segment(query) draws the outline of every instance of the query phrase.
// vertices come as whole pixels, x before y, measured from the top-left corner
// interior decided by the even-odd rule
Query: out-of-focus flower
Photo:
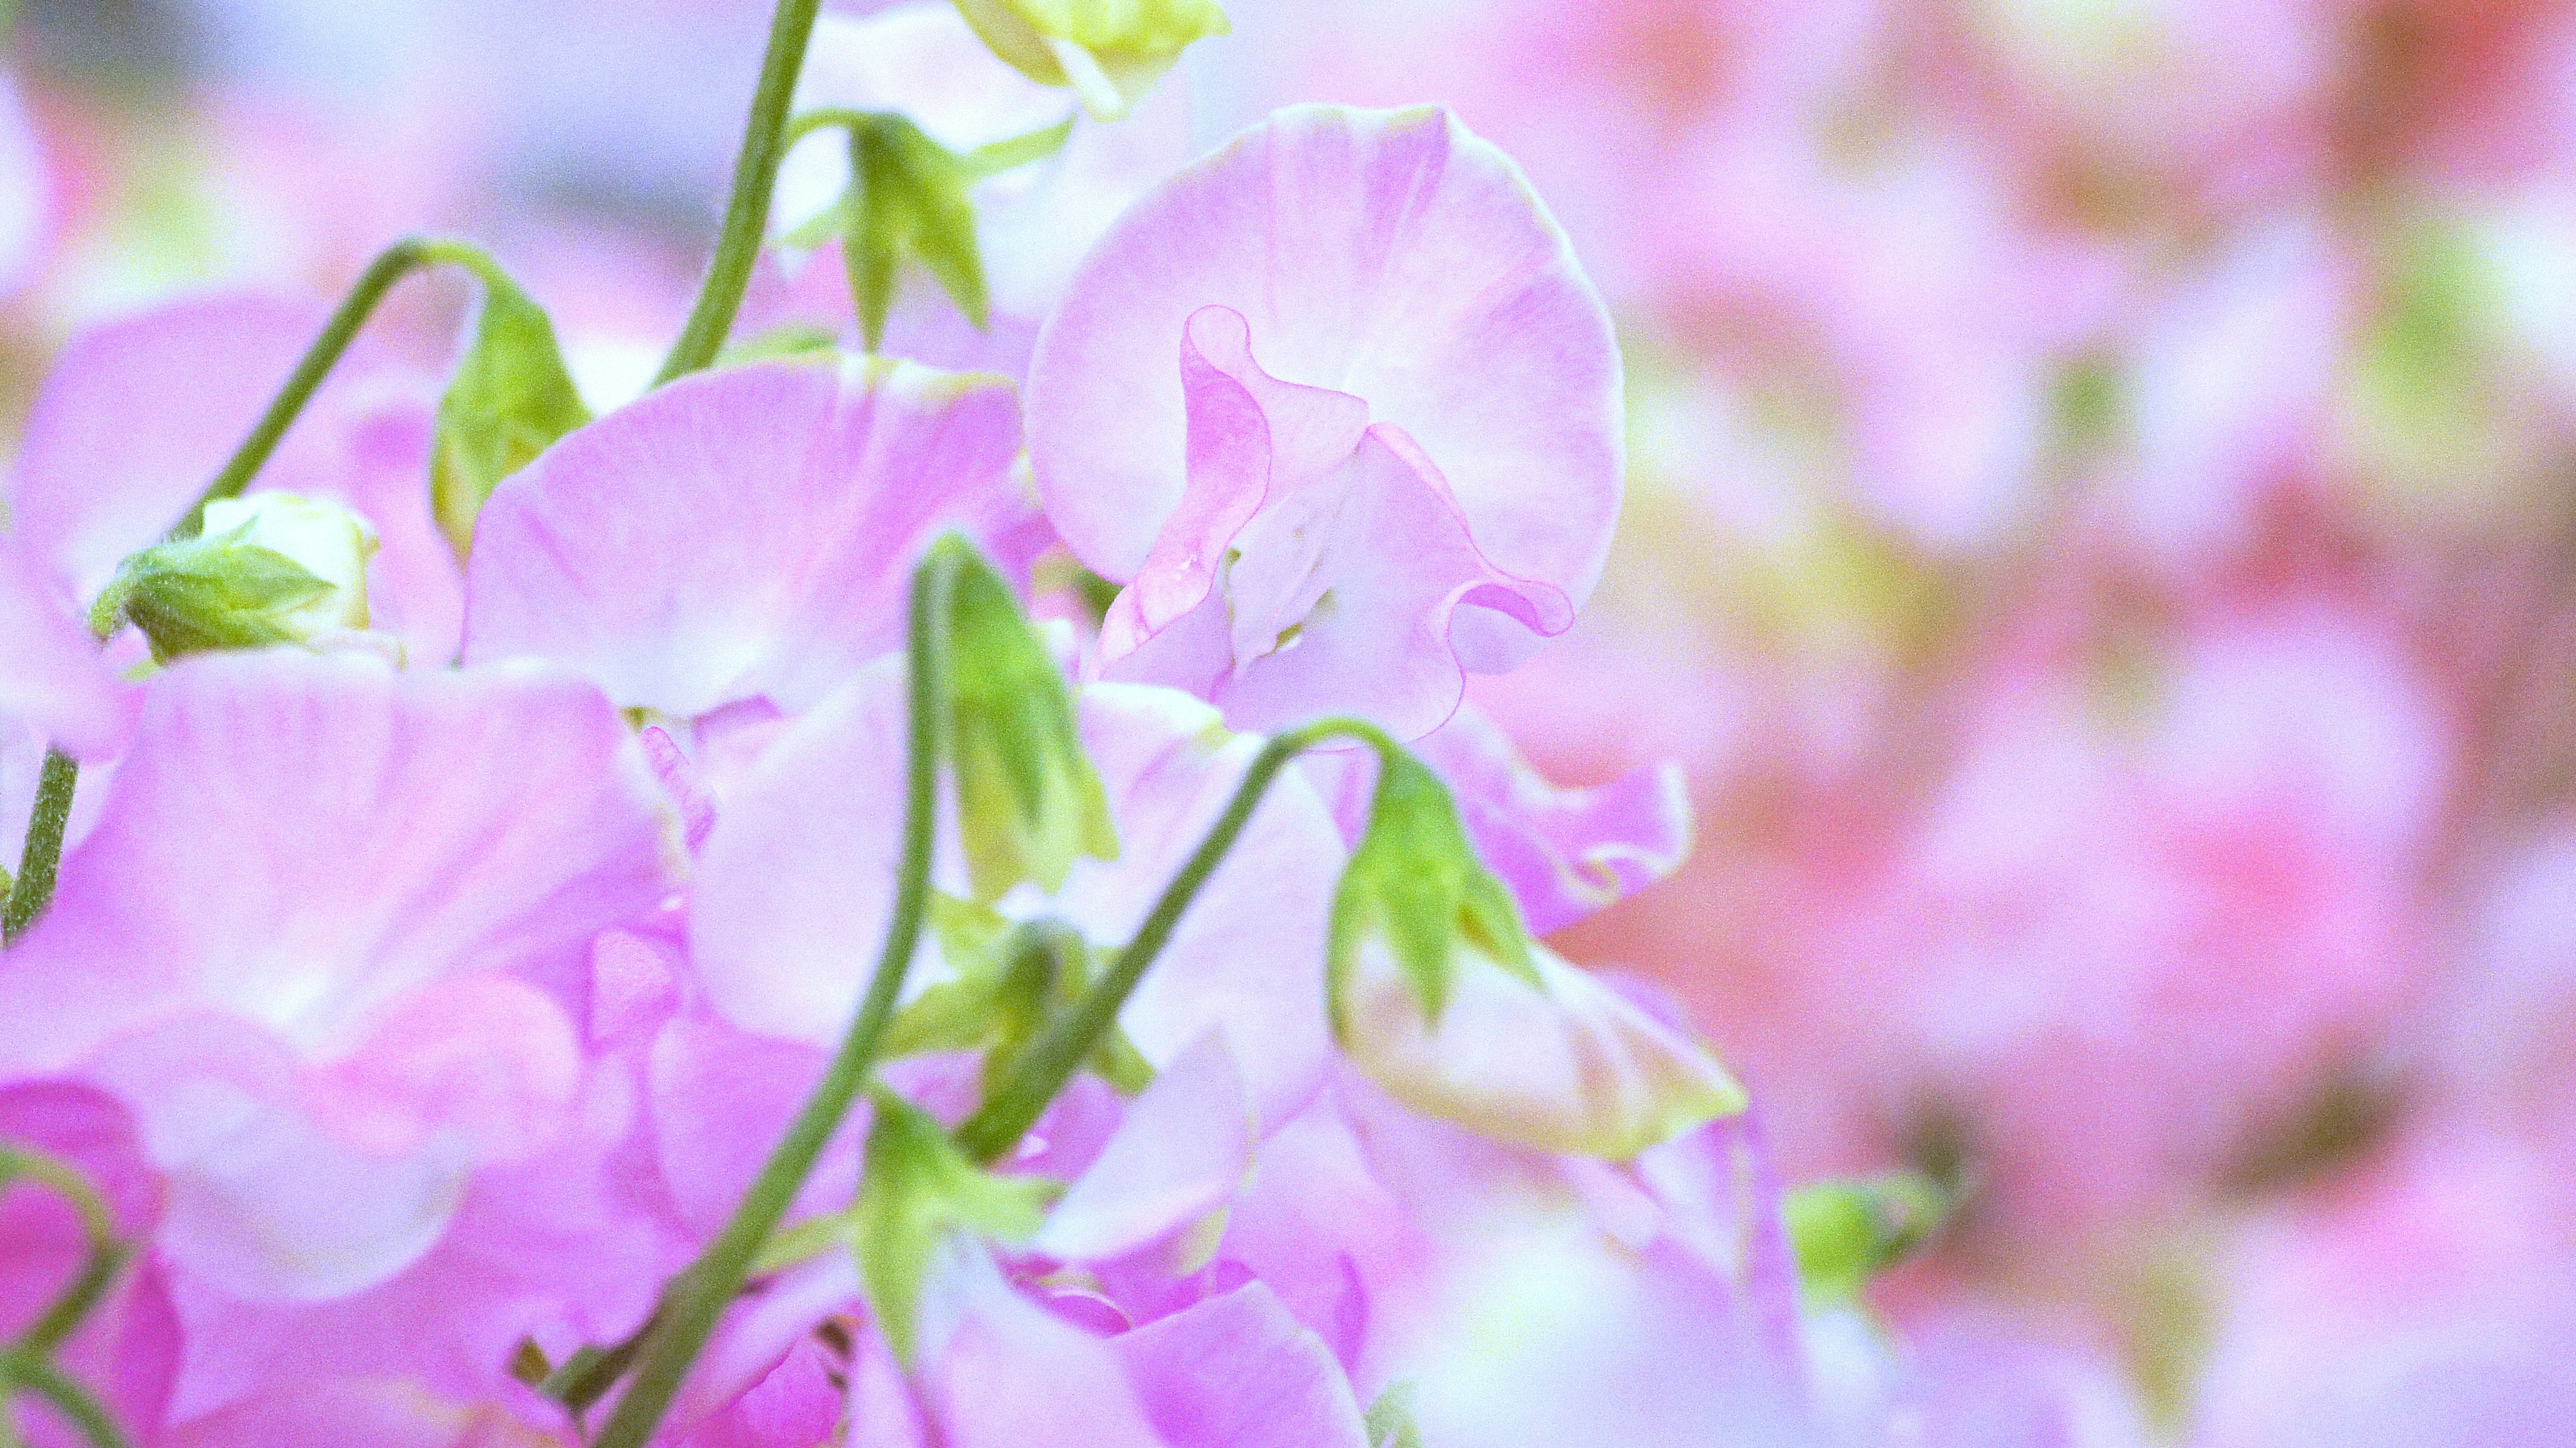
[[[1181,685],[1220,704],[1237,725],[1267,728],[1338,708],[1370,714],[1409,738],[1428,732],[1457,708],[1466,671],[1506,670],[1565,627],[1599,575],[1620,499],[1619,365],[1600,306],[1559,233],[1507,159],[1437,110],[1379,113],[1313,108],[1282,112],[1132,208],[1085,262],[1041,338],[1030,381],[1032,460],[1051,520],[1082,561],[1125,587],[1104,621],[1100,655],[1107,676]]]
[[[2456,1121],[2420,1137],[2318,1199],[2263,1214],[2222,1260],[2216,1332],[2191,1442],[2202,1448],[2375,1448],[2450,1443],[2536,1448],[2564,1436],[2576,1395],[2563,1364],[2576,1338],[2576,1252],[2570,1252],[2564,1168]]]

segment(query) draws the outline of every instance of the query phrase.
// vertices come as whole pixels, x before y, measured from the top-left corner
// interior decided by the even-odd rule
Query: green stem
[[[1368,744],[1384,758],[1398,746],[1377,727],[1355,719],[1327,718],[1272,737],[1251,764],[1229,804],[1109,968],[1076,1005],[1014,1061],[1005,1080],[953,1134],[958,1146],[979,1164],[988,1164],[1009,1153],[1113,1028],[1120,1010],[1170,937],[1184,913],[1236,841],[1277,775],[1295,756],[1331,738],[1355,738]]]
[[[796,82],[822,0],[779,0],[739,155],[716,253],[685,325],[654,379],[657,386],[711,365],[721,350],[737,315],[765,235],[776,175],[788,145],[785,128]]]
[[[24,841],[19,870],[0,912],[0,944],[14,944],[46,909],[52,897],[78,773],[77,761],[59,749],[49,749],[42,765],[34,806]]]
[[[276,449],[283,436],[345,352],[362,325],[392,286],[412,271],[438,258],[433,254],[442,244],[416,237],[400,240],[373,260],[333,314],[254,427],[173,532],[173,536],[191,536],[201,530],[204,509],[208,502],[239,496]]]
[[[666,1288],[658,1321],[644,1342],[635,1376],[594,1448],[641,1448],[661,1421],[687,1372],[870,1075],[926,920],[936,821],[937,764],[949,706],[945,658],[953,584],[966,546],[951,536],[934,545],[914,574],[909,627],[909,716],[905,837],[895,900],[886,940],[860,1011],[817,1087],[716,1239]]]
[[[45,1399],[96,1448],[130,1448],[130,1442],[96,1399],[51,1363],[40,1359],[12,1359],[0,1360],[0,1379],[24,1388]]]
[[[86,1319],[128,1258],[128,1248],[118,1240],[115,1219],[93,1185],[77,1169],[45,1153],[0,1143],[0,1189],[12,1178],[25,1177],[47,1188],[69,1203],[80,1220],[89,1250],[83,1269],[50,1306],[7,1347],[6,1359],[16,1362],[44,1359]]]

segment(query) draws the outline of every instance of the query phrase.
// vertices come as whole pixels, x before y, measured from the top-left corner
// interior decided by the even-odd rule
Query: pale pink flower
[[[1356,709],[1417,737],[1455,711],[1466,673],[1507,670],[1568,624],[1600,573],[1620,499],[1619,365],[1604,313],[1563,238],[1508,160],[1440,111],[1363,112],[1307,107],[1281,112],[1138,203],[1087,258],[1041,337],[1030,380],[1032,459],[1051,520],[1082,561],[1125,587],[1102,626],[1101,663],[1107,677],[1177,684],[1218,702],[1238,726],[1267,728],[1315,713]]]

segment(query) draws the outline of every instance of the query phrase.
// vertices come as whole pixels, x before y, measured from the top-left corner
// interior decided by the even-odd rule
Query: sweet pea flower
[[[1040,337],[1028,384],[1032,463],[1051,521],[1084,564],[1124,587],[1102,626],[1103,676],[1183,686],[1218,703],[1238,727],[1267,728],[1334,709],[1367,713],[1408,738],[1429,732],[1457,708],[1466,671],[1505,671],[1569,623],[1601,571],[1620,499],[1620,370],[1605,314],[1560,233],[1508,159],[1441,112],[1298,108],[1280,112],[1133,206],[1085,260]]]
[[[0,69],[0,298],[19,292],[42,263],[51,225],[50,179],[42,146],[19,93],[14,77]]]
[[[1369,1400],[1405,1383],[1425,1443],[1465,1448],[1544,1441],[1576,1446],[1727,1439],[1793,1445],[1827,1442],[1813,1408],[1776,1192],[1760,1143],[1742,1116],[1710,1124],[1614,1166],[1514,1147],[1417,1115],[1346,1071],[1302,1114],[1263,1142],[1253,1180],[1228,1215],[1216,1265],[1257,1276],[1338,1353]]]
[[[530,656],[564,664],[597,681],[615,703],[688,720],[754,700],[791,713],[808,709],[871,659],[900,647],[911,560],[933,535],[958,528],[1020,571],[1046,540],[1011,472],[1020,437],[1012,387],[999,376],[948,373],[884,358],[762,362],[676,381],[570,434],[496,489],[482,511],[468,568],[466,663]]]
[[[644,764],[609,703],[580,682],[519,669],[403,675],[368,657],[283,651],[191,657],[156,679],[99,827],[66,860],[52,909],[0,963],[0,1058],[9,1079],[84,1082],[122,1102],[166,1196],[151,1242],[172,1271],[188,1343],[173,1413],[197,1416],[252,1397],[283,1360],[349,1364],[447,1391],[500,1380],[517,1335],[564,1313],[581,1334],[623,1332],[648,1308],[655,1277],[596,1201],[600,1155],[625,1131],[559,1001],[518,973],[582,946],[599,927],[648,910],[667,892],[668,832]]]
[[[120,747],[129,712],[123,695],[74,606],[49,573],[4,535],[0,535],[0,719],[23,725],[81,758],[114,753]]]
[[[901,831],[905,726],[903,676],[890,662],[855,679],[790,727],[751,768],[718,818],[698,864],[688,929],[694,967],[716,1009],[738,1026],[823,1047],[837,1040],[853,1015],[873,959],[891,910]],[[1121,1016],[1122,1026],[1148,1061],[1165,1065],[1212,1027],[1226,1038],[1264,1121],[1280,1119],[1310,1093],[1330,1051],[1324,1015],[1324,934],[1344,849],[1331,817],[1304,782],[1285,776],[1271,787],[1242,838],[1209,880]],[[1062,888],[1050,894],[1026,883],[997,903],[1007,918],[1058,918],[1104,949],[1124,944],[1225,805],[1260,741],[1226,733],[1212,708],[1175,691],[1136,685],[1092,685],[1079,698],[1081,737],[1105,788],[1119,843],[1115,860],[1076,858]],[[953,974],[937,940],[926,940],[910,981],[916,992]],[[968,893],[963,862],[951,852],[934,873],[934,886],[962,899]]]

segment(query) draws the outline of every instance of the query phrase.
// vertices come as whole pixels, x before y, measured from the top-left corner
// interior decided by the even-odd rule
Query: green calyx
[[[191,653],[292,643],[306,637],[293,621],[300,610],[332,593],[334,585],[285,554],[249,541],[250,524],[222,532],[166,542],[128,557],[93,612],[93,628],[102,634],[112,633],[120,622],[131,622],[147,635],[155,660],[165,663]]]
[[[1951,1195],[1931,1179],[1915,1173],[1896,1173],[1872,1178],[1818,1182],[1788,1195],[1782,1209],[1805,1296],[1813,1303],[1836,1304],[1855,1301],[1873,1277],[1918,1252],[1942,1226],[1953,1204]]]
[[[1034,1235],[1061,1187],[1050,1179],[996,1175],[973,1165],[935,1119],[882,1086],[870,1088],[876,1114],[865,1149],[864,1175],[858,1198],[847,1214],[826,1220],[830,1232],[855,1252],[868,1303],[900,1362],[911,1364],[918,1341],[923,1288],[945,1249],[960,1235],[1023,1243]],[[777,1247],[787,1248],[794,1231],[780,1237]]]
[[[904,258],[917,259],[978,329],[988,325],[989,303],[970,189],[980,181],[1054,153],[1069,133],[1070,122],[964,153],[948,151],[900,113],[832,110],[801,115],[789,130],[791,138],[831,125],[847,132],[851,181],[837,204],[783,239],[788,246],[812,247],[838,236],[857,314],[869,349],[880,345]]]
[[[469,267],[483,283],[483,301],[471,340],[439,404],[431,478],[433,514],[460,563],[468,556],[478,513],[501,480],[520,469],[564,435],[592,420],[563,359],[555,330],[545,311],[488,256],[458,245],[440,258]]]
[[[1062,886],[1077,856],[1115,859],[1119,848],[1104,789],[1080,742],[1072,695],[1052,654],[1021,613],[1007,583],[982,558],[966,551],[955,581],[946,651],[952,684],[945,753],[953,772],[962,838],[973,898],[988,905],[1025,880],[1050,892]]]
[[[883,1050],[888,1059],[927,1051],[983,1051],[982,1084],[988,1096],[1001,1085],[1031,1042],[1074,1008],[1099,974],[1099,961],[1089,942],[1070,926],[1049,919],[1013,924],[988,908],[940,893],[931,898],[931,927],[956,978],[925,989],[890,1025]],[[1152,1083],[1154,1069],[1121,1031],[1113,1025],[1084,1064],[1122,1093],[1133,1095]]]
[[[1330,930],[1329,969],[1337,1031],[1342,1028],[1344,987],[1362,949],[1380,945],[1388,951],[1421,1002],[1426,1021],[1436,1024],[1449,1000],[1462,949],[1508,972],[1542,993],[1547,989],[1532,959],[1530,939],[1513,895],[1478,859],[1446,786],[1426,764],[1391,742],[1377,742],[1381,765],[1365,833],[1348,864],[1336,893]]]

